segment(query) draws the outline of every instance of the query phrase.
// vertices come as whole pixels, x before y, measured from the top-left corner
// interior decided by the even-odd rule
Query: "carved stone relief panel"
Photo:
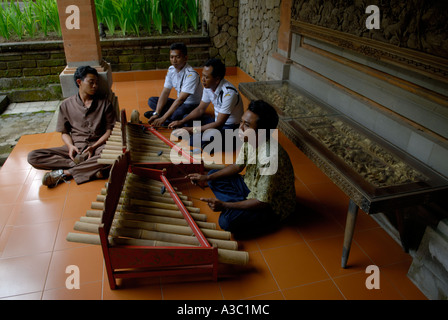
[[[444,58],[448,57],[448,2],[433,0],[413,0],[409,1],[393,0],[389,1],[379,0],[353,0],[349,1],[341,0],[294,0],[292,7],[292,20],[304,22],[342,32],[387,43],[398,47],[411,49]],[[376,5],[380,10],[380,29],[367,30],[366,23],[369,13],[365,12],[368,5]]]

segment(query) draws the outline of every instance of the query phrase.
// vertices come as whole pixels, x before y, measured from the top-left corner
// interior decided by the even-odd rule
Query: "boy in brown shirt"
[[[60,147],[34,150],[28,154],[28,161],[35,169],[52,170],[44,175],[42,183],[50,188],[55,186],[60,182],[73,178],[78,185],[96,178],[101,178],[109,173],[110,166],[97,163],[106,141],[109,137],[115,123],[115,114],[112,104],[106,99],[99,99],[96,95],[98,88],[98,73],[95,69],[88,66],[82,66],[75,71],[74,78],[79,90],[78,94],[66,99],[61,104],[57,123],[56,131],[62,133],[62,139],[65,145]]]

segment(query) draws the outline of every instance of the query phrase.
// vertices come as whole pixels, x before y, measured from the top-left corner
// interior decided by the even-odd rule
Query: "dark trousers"
[[[73,162],[69,156],[68,151],[68,147],[64,145],[60,147],[32,150],[28,155],[28,163],[37,169],[48,170],[64,169],[69,171],[78,185],[89,181],[93,179],[97,172],[101,171],[104,173],[108,172],[111,167],[110,165],[100,164],[97,162],[101,155],[101,151],[105,148],[105,144],[95,149],[94,155],[90,158],[78,164],[78,165]],[[86,146],[82,147],[78,143],[77,146],[82,151]]]
[[[222,229],[232,232],[237,237],[256,235],[277,225],[279,221],[278,217],[271,208],[263,210],[224,209],[219,216],[219,224]],[[241,175],[237,174],[226,178],[216,180],[208,181],[208,183],[216,198],[225,202],[235,202],[244,201],[250,192]],[[218,170],[212,170],[208,173],[210,174]]]
[[[183,119],[187,115],[199,105],[197,104],[186,104],[184,103],[179,106],[169,118],[165,121],[164,125],[166,126],[170,124],[171,122]],[[148,105],[151,110],[144,113],[144,116],[149,119],[153,113],[156,109],[159,97],[152,97],[148,99]],[[160,114],[161,116],[165,114],[169,109],[175,100],[171,98],[168,98],[167,102],[163,108]]]
[[[239,124],[233,124],[231,125],[224,125],[223,127],[215,129],[218,131],[212,131],[212,134],[210,131],[206,131],[196,134],[199,136],[191,135],[190,140],[190,145],[196,147],[200,147],[203,149],[209,144],[216,139],[215,136],[221,134],[222,144],[217,146],[211,151],[214,152],[228,151],[231,152],[239,149],[242,143],[238,137],[238,136],[234,137],[231,141],[226,139],[225,131],[230,129],[233,133],[239,126]],[[200,118],[201,126],[214,122],[213,118],[207,115]],[[200,146],[194,143],[197,141],[200,141]],[[192,124],[188,125],[192,127]],[[229,146],[226,149],[226,145]],[[231,149],[228,148],[231,146]]]

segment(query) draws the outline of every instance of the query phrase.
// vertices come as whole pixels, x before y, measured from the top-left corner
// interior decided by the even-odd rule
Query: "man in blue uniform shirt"
[[[225,79],[226,69],[225,65],[218,59],[210,59],[204,66],[202,74],[202,83],[204,88],[202,98],[198,107],[194,109],[191,113],[181,120],[175,121],[169,124],[169,128],[175,128],[187,126],[183,128],[191,135],[200,135],[201,147],[204,148],[218,134],[220,134],[224,145],[225,129],[236,130],[239,126],[241,117],[244,112],[243,103],[238,91],[235,86]],[[205,114],[206,110],[211,102],[214,107],[214,111],[215,115],[214,119]],[[201,121],[201,126],[191,126],[195,120]],[[194,144],[192,136],[190,144]]]
[[[173,43],[170,48],[170,61],[172,65],[168,70],[165,80],[164,87],[161,93],[160,97],[153,97],[149,98],[148,103],[151,111],[145,112],[144,116],[149,119],[148,123],[157,126],[167,125],[173,121],[181,119],[198,106],[202,95],[202,87],[200,83],[200,76],[187,62],[188,58],[187,51],[187,47],[182,43]],[[173,87],[177,92],[177,99],[168,98]]]

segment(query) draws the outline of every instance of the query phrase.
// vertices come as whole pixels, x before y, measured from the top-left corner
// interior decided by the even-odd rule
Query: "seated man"
[[[211,189],[217,198],[202,198],[213,211],[221,211],[219,218],[219,224],[222,229],[232,232],[236,236],[253,235],[274,226],[294,211],[296,196],[295,192],[293,168],[289,157],[285,150],[271,136],[278,123],[278,116],[274,108],[262,100],[251,102],[247,111],[243,114],[239,130],[240,137],[244,142],[237,159],[236,163],[219,170],[211,170],[207,176],[196,173],[187,175],[193,184],[207,181]],[[239,173],[246,169],[244,179]]]
[[[109,173],[110,166],[101,164],[97,162],[115,123],[116,115],[112,104],[106,99],[95,97],[98,89],[98,74],[97,70],[88,66],[81,66],[76,71],[74,75],[75,82],[79,89],[78,94],[66,99],[61,104],[57,122],[56,131],[62,133],[62,139],[65,145],[60,147],[34,150],[28,154],[28,161],[35,169],[54,170],[45,174],[42,180],[42,184],[50,188],[55,186],[60,182],[74,178],[77,184],[81,184],[95,178],[102,178]]]
[[[188,58],[187,53],[187,47],[182,43],[173,43],[170,48],[170,61],[172,65],[168,70],[165,80],[164,87],[161,93],[160,97],[149,97],[148,104],[151,110],[144,113],[144,116],[149,119],[148,123],[157,126],[167,125],[173,121],[181,119],[199,105],[202,94],[202,87],[200,84],[200,76],[187,62]],[[171,99],[169,96],[173,87],[177,90],[177,99]]]
[[[211,140],[213,133],[201,135],[201,133],[209,129],[218,129],[222,137],[223,145],[225,144],[224,137],[224,130],[229,129],[234,130],[238,128],[241,117],[244,111],[243,107],[243,103],[237,89],[230,82],[225,79],[226,69],[225,65],[218,59],[209,59],[206,63],[203,69],[202,76],[202,82],[204,89],[201,102],[198,107],[191,112],[191,113],[181,120],[175,121],[169,124],[169,128],[175,128],[185,126],[183,129],[187,130],[190,135],[200,134],[202,138],[197,140],[201,140],[201,147],[204,148]],[[204,114],[210,103],[213,103],[215,115],[214,119]],[[201,128],[191,127],[195,119],[201,121]],[[190,144],[193,145],[193,137],[191,137]]]

